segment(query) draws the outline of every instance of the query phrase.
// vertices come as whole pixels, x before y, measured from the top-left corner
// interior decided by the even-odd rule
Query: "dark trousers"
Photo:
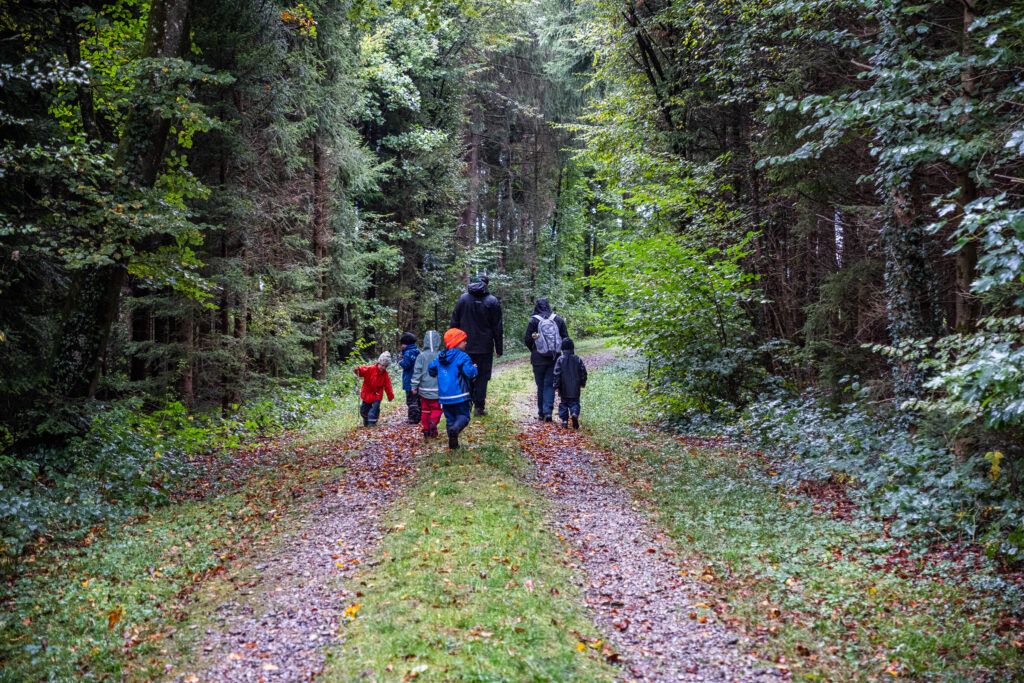
[[[379,417],[381,401],[377,400],[378,401],[371,402],[361,401],[360,414],[363,420],[363,426],[371,426],[376,425]]]
[[[570,417],[579,417],[580,411],[580,398],[568,399],[562,396],[558,409],[559,417],[562,422],[566,422]]]
[[[554,374],[554,364],[549,365],[533,365],[533,371],[537,388],[537,404],[539,417],[548,417],[552,415],[554,402],[554,388],[553,384]]]
[[[442,407],[446,422],[446,430],[449,435],[458,434],[466,428],[470,422],[471,417],[472,401],[465,401],[465,402],[454,404],[443,404]]]
[[[473,386],[471,396],[473,406],[482,412],[485,408],[487,390],[487,386],[492,374],[493,356],[491,353],[470,353],[469,355],[472,362],[477,366],[478,372],[477,376],[473,381]]]
[[[420,422],[421,412],[419,396],[410,391],[406,391],[406,402],[408,413],[408,422],[414,424]]]

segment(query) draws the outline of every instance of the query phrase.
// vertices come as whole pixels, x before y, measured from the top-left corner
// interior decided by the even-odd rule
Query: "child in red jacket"
[[[358,376],[363,378],[363,382],[360,395],[361,399],[360,413],[364,426],[375,426],[379,417],[382,397],[386,391],[389,401],[394,401],[394,395],[390,378],[387,369],[391,362],[391,354],[385,350],[379,357],[375,365],[354,368],[354,373]]]

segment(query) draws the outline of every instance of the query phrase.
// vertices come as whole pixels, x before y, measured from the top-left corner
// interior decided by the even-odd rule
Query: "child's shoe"
[[[568,429],[569,425],[568,421],[567,420],[563,420],[561,424],[564,429]]]
[[[572,423],[573,429],[579,430],[580,426],[579,419],[577,416],[572,416]]]
[[[459,448],[458,434],[454,432],[448,432],[448,443],[449,449],[454,450]]]

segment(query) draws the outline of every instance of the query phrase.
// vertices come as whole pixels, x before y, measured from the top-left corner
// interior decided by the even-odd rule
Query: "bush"
[[[145,412],[142,399],[134,398],[93,404],[87,433],[69,440],[62,448],[42,447],[17,455],[0,450],[0,553],[15,557],[43,535],[71,539],[108,518],[133,514],[146,507],[167,502],[169,492],[195,474],[191,461],[196,455],[218,449],[236,447],[245,440],[303,425],[352,396],[358,386],[349,368],[356,363],[354,356],[343,366],[334,370],[326,381],[303,380],[279,388],[236,409],[233,415],[225,417],[218,412],[192,413],[181,403],[173,400],[157,411]]]
[[[744,402],[764,374],[751,323],[741,306],[758,298],[750,285],[756,278],[740,269],[739,261],[748,255],[743,249],[752,236],[725,251],[691,244],[681,235],[660,234],[653,237],[609,245],[593,283],[603,289],[615,314],[615,331],[632,348],[640,348],[650,361],[652,396],[674,412],[693,410],[709,411]]]
[[[872,514],[890,519],[893,534],[922,533],[930,536],[984,543],[990,552],[1012,560],[1024,559],[1024,504],[1018,485],[1024,472],[1000,465],[1002,456],[990,452],[988,459],[977,452],[957,453],[944,441],[948,425],[922,421],[913,435],[893,408],[869,410],[863,399],[831,408],[820,394],[808,393],[798,397],[780,393],[749,404],[741,420],[730,426],[726,433],[775,457],[782,477],[792,482],[803,480],[832,480],[849,484],[849,494]]]

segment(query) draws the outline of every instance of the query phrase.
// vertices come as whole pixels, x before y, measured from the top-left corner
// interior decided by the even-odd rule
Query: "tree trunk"
[[[138,344],[152,341],[153,315],[152,307],[136,307],[131,311],[130,318],[131,341]],[[149,362],[145,357],[143,352],[136,350],[132,354],[130,360],[130,379],[134,382],[144,381],[149,375]],[[133,284],[131,294],[133,298],[139,298],[144,295],[144,290],[137,284]]]
[[[955,313],[955,330],[959,333],[968,333],[973,331],[980,313],[980,302],[971,292],[971,286],[975,278],[978,255],[977,242],[971,238],[956,254]],[[977,187],[967,168],[959,167],[957,171],[959,190],[957,201],[962,216],[967,204],[977,199]],[[962,55],[968,59],[973,53],[970,29],[975,19],[975,0],[961,0],[964,6],[962,41]],[[977,97],[976,70],[969,66],[961,73],[962,96],[966,102]]]
[[[473,131],[474,121],[471,113],[468,123],[471,129],[464,138],[467,147],[466,180],[466,203],[460,218],[457,234],[458,243],[466,247],[472,243],[472,237],[475,233],[479,209],[480,179],[480,162],[479,157],[481,141],[480,133]]]
[[[327,263],[329,236],[327,216],[327,157],[322,135],[318,133],[314,138],[313,149],[314,180],[313,215],[313,242],[315,263],[317,270],[317,299],[320,305],[317,310],[318,324],[318,335],[314,343],[314,355],[313,378],[319,380],[326,380],[329,319],[326,308],[327,291],[325,270]]]
[[[100,370],[112,327],[119,309],[121,289],[125,278],[125,268],[122,263],[81,269],[76,275],[68,296],[53,355],[52,372],[56,385],[61,392],[70,397],[94,396],[98,385]],[[140,102],[137,113],[128,119],[118,151],[119,160],[124,161],[129,180],[139,187],[151,187],[156,180],[171,122],[151,112]],[[189,43],[189,0],[155,0],[150,8],[144,52],[145,57],[180,57]],[[142,250],[154,249],[158,242],[151,238],[140,242]]]
[[[181,330],[182,344],[185,350],[185,356],[180,385],[180,391],[184,403],[189,406],[194,405],[194,376],[193,361],[195,340],[194,319],[190,310],[183,317]]]

